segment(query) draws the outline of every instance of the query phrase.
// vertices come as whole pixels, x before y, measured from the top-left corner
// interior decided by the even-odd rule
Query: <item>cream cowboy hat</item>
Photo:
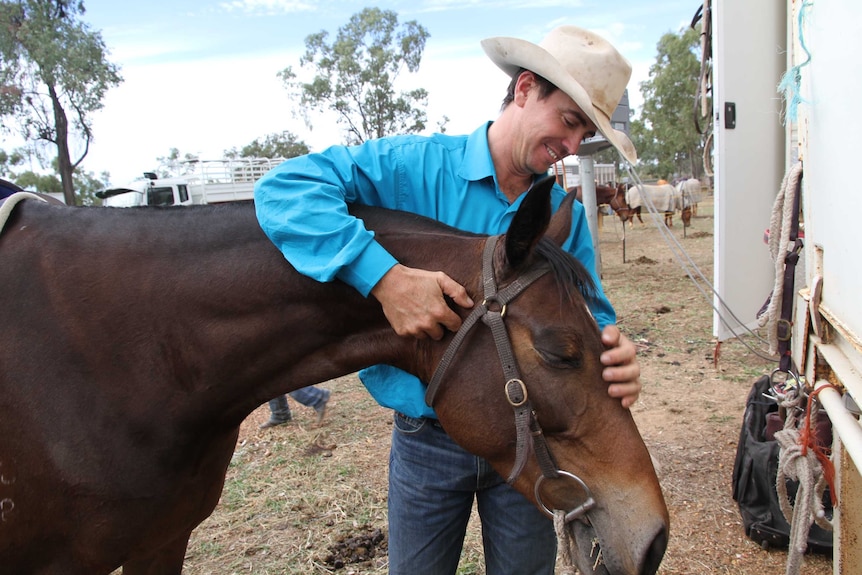
[[[516,38],[506,37],[487,38],[481,42],[483,49],[495,64],[511,77],[523,68],[538,74],[569,95],[597,127],[600,133],[632,164],[637,163],[637,152],[625,133],[612,128],[610,120],[622,97],[631,75],[631,65],[609,42],[594,33],[578,27],[568,25],[558,27],[551,31],[539,45]]]

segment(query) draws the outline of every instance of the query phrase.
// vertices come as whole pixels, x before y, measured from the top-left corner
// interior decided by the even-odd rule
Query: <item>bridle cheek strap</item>
[[[530,403],[526,387],[520,377],[510,340],[503,321],[508,303],[513,300],[530,285],[549,271],[548,264],[534,265],[498,293],[493,268],[493,258],[496,245],[502,236],[492,236],[487,239],[483,253],[483,273],[484,301],[473,309],[451,341],[435,371],[426,391],[426,403],[432,407],[443,378],[462,343],[479,318],[490,328],[498,353],[506,382],[505,391],[507,399],[514,411],[516,432],[516,460],[507,482],[511,484],[520,475],[531,453],[535,453],[544,477],[557,478],[559,474]],[[499,309],[489,309],[494,302]]]

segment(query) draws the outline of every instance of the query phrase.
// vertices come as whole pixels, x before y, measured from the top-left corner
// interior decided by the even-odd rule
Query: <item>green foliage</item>
[[[698,30],[688,28],[678,35],[670,33],[663,35],[657,46],[658,55],[655,63],[650,69],[650,78],[640,84],[644,104],[640,116],[631,122],[631,135],[640,159],[641,168],[652,176],[669,180],[678,175],[685,176],[702,177],[703,168],[702,163],[703,142],[694,121],[694,105],[700,72],[700,39]]]
[[[107,90],[122,81],[117,67],[107,61],[107,51],[100,34],[92,30],[78,18],[84,13],[83,1],[55,0],[0,0],[0,114],[4,119],[3,128],[11,130],[9,119],[16,125],[17,132],[39,152],[51,144],[55,147],[65,199],[68,204],[75,204],[73,172],[86,155],[92,137],[90,114],[102,108],[102,100]],[[72,159],[72,146],[77,148],[77,159]]]
[[[188,174],[194,172],[194,162],[199,160],[198,156],[187,153],[182,155],[178,148],[171,148],[167,156],[157,158],[158,166],[156,170],[157,174],[161,178],[173,177]]]
[[[15,183],[22,188],[48,194],[55,194],[62,193],[62,186],[56,175],[50,174],[40,174],[30,171],[26,171],[15,177]]]
[[[230,158],[290,158],[308,154],[310,148],[302,141],[297,139],[296,135],[289,131],[278,133],[270,134],[261,139],[256,139],[239,150],[233,148],[224,152],[225,157]]]
[[[429,36],[428,31],[414,20],[399,26],[397,13],[377,8],[367,8],[352,16],[348,24],[339,28],[336,38],[331,44],[327,42],[328,33],[322,30],[305,38],[306,52],[300,60],[300,67],[312,66],[316,75],[308,82],[300,81],[291,66],[278,73],[294,100],[298,100],[300,110],[333,111],[346,130],[347,144],[353,144],[391,134],[420,132],[425,129],[428,92],[422,88],[403,92],[396,91],[396,81],[405,67],[410,73],[418,70],[426,40]],[[307,114],[306,121],[311,126]]]
[[[109,173],[103,173],[100,178],[90,172],[80,172],[76,170],[74,177],[74,184],[77,191],[74,205],[85,206],[92,206],[101,205],[101,200],[95,196],[96,192],[107,187],[109,179]],[[63,193],[62,184],[56,173],[52,174],[38,173],[28,170],[14,177],[12,181],[22,188],[56,196]]]
[[[6,152],[5,150],[0,150],[0,177],[8,180],[14,177],[14,168],[23,164],[26,159],[26,152],[16,148],[11,154]]]

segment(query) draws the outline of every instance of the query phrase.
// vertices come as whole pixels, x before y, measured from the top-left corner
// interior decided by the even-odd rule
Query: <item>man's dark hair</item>
[[[554,91],[558,90],[559,88],[543,77],[525,68],[521,68],[513,75],[507,90],[506,95],[502,103],[501,109],[505,109],[514,99],[514,92],[517,81],[521,74],[525,72],[531,72],[537,80],[537,84],[539,88],[539,100],[544,99],[551,95]]]

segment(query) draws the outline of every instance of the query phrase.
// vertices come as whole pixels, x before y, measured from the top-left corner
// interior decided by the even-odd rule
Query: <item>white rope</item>
[[[799,425],[805,425],[805,418],[796,415],[805,412],[801,410],[804,397],[801,393],[790,393],[781,404],[787,411],[783,429],[775,433],[775,439],[779,445],[779,454],[775,488],[781,510],[790,525],[788,555],[786,566],[786,575],[799,575],[811,525],[816,522],[821,528],[832,531],[832,526],[826,517],[822,501],[826,486],[826,482],[822,467],[813,450],[800,445]],[[787,491],[787,478],[799,482],[793,506],[791,505]],[[817,421],[817,405],[814,401],[810,421]]]
[[[558,575],[576,575],[576,568],[573,561],[575,543],[571,533],[571,530],[565,520],[566,513],[562,510],[556,510],[554,513],[554,525],[557,537],[557,548],[561,561],[561,569]]]
[[[794,199],[795,191],[802,173],[802,163],[797,163],[786,173],[778,194],[774,202],[770,221],[769,244],[769,251],[774,263],[774,284],[767,309],[758,317],[758,322],[761,327],[765,326],[767,331],[769,344],[769,353],[778,354],[778,325],[783,294],[785,262],[788,250],[793,248],[788,245],[794,214]]]

